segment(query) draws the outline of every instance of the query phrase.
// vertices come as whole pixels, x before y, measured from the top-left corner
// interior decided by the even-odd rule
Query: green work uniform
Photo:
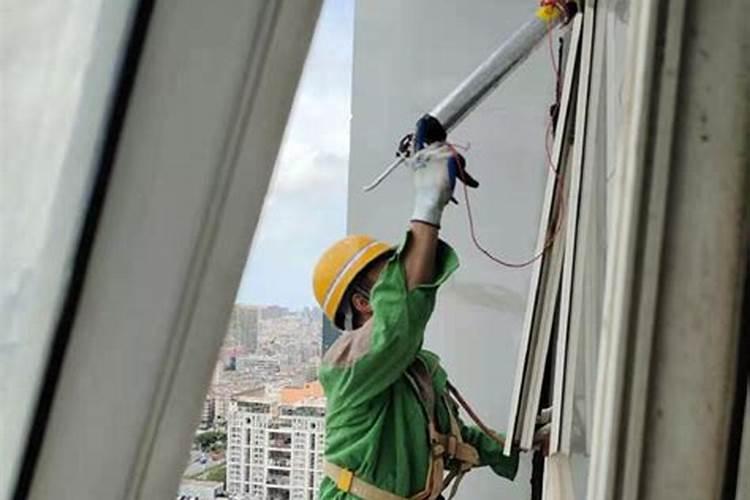
[[[458,259],[454,250],[441,240],[438,245],[434,281],[408,291],[402,254],[412,235],[408,232],[406,240],[386,264],[371,292],[372,318],[358,330],[344,333],[326,353],[320,368],[320,380],[327,398],[325,459],[329,462],[354,472],[355,476],[379,488],[403,497],[414,495],[425,488],[430,452],[426,416],[419,399],[405,374],[408,367],[419,358],[431,373],[436,396],[439,402],[446,391],[447,376],[435,354],[421,349],[426,325],[434,308],[437,289],[458,268]],[[518,469],[518,455],[504,456],[500,445],[477,428],[460,423],[462,438],[477,449],[481,465],[488,465],[499,475],[513,480]],[[338,489],[333,481],[326,477],[321,486],[321,500],[357,498]],[[436,421],[440,432],[449,432],[449,418],[445,404],[438,403]]]

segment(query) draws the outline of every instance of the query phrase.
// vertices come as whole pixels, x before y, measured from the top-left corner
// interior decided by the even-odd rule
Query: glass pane
[[[116,71],[130,12],[130,2],[115,2],[107,5],[101,0],[79,0],[71,2],[5,0],[2,7],[2,29],[0,33],[0,179],[0,326],[0,445],[6,461],[0,472],[0,498],[9,498],[36,399],[50,341],[66,286],[100,142],[110,95],[116,79]]]
[[[311,272],[320,254],[334,241],[345,236],[354,2],[333,0],[324,3],[302,77],[252,247],[204,405],[178,496],[212,498],[223,489],[234,499],[317,499],[321,479],[325,438],[325,401],[316,378],[322,352],[334,341],[338,331],[325,324],[311,291]]]
[[[625,53],[629,15],[629,0],[618,0],[605,3],[598,7],[597,27],[605,32],[594,49],[602,54],[602,62],[598,72],[599,81],[592,81],[592,89],[599,89],[598,106],[590,115],[587,145],[591,145],[586,158],[586,167],[591,173],[586,211],[585,239],[579,240],[585,266],[579,292],[580,300],[578,304],[582,327],[578,342],[576,359],[568,361],[575,364],[572,414],[564,416],[571,419],[572,430],[570,440],[572,475],[576,498],[585,498],[590,461],[593,424],[595,388],[597,376],[597,360],[602,322],[605,271],[608,241],[611,231],[612,214],[610,209],[619,178],[616,166],[618,139],[624,111],[623,92]]]

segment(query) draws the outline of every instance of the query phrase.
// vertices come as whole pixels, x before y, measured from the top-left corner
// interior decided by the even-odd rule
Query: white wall
[[[405,169],[390,177],[375,193],[364,194],[361,189],[392,159],[398,139],[412,128],[417,118],[436,104],[486,56],[534,13],[534,4],[524,0],[450,2],[446,0],[362,0],[356,4],[348,226],[349,232],[362,232],[396,242],[402,238],[412,209],[410,178]],[[452,134],[452,141],[472,144],[466,155],[470,171],[481,181],[480,190],[473,192],[472,203],[480,241],[502,257],[520,261],[533,254],[546,172],[544,136],[548,106],[553,98],[553,78],[548,47],[544,45]],[[468,230],[462,192],[457,193],[462,205],[448,207],[443,222],[442,236],[456,248],[461,258],[461,268],[443,289],[427,334],[426,347],[439,353],[451,377],[488,423],[503,431],[506,425],[529,280],[529,270],[505,269],[488,260],[473,247]],[[528,498],[530,466],[525,458],[516,480],[512,483],[483,470],[474,472],[463,482],[460,499]]]

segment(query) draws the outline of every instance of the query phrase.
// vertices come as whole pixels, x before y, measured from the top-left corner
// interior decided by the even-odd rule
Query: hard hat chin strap
[[[370,298],[370,290],[364,286],[358,283],[354,283],[353,286],[353,290],[351,294],[358,293],[365,297],[369,302]],[[351,300],[348,302],[351,304]],[[350,298],[351,299],[351,295]]]
[[[353,314],[352,307],[351,303],[347,303],[344,319],[344,328],[346,331],[350,331],[354,329],[353,322]]]
[[[352,301],[352,297],[355,290],[351,289],[346,292],[346,293],[343,299],[342,308],[343,306],[344,322],[344,328],[346,331],[350,331],[354,329],[354,307]]]

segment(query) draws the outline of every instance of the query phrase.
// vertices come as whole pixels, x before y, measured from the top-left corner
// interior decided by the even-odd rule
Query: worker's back
[[[403,375],[386,389],[372,398],[355,405],[350,405],[336,397],[335,391],[325,385],[332,380],[329,371],[322,369],[321,380],[328,394],[326,460],[353,471],[364,480],[381,488],[406,497],[424,488],[429,460],[429,447],[427,439],[427,420],[419,401],[407,378]],[[347,494],[339,490],[330,478],[325,478],[322,486],[321,499],[346,498]]]

